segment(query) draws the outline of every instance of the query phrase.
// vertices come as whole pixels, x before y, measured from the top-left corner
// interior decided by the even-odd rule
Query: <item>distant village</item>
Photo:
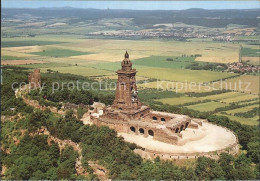
[[[228,72],[241,73],[245,73],[249,72],[250,74],[250,72],[255,73],[259,73],[260,71],[260,66],[249,65],[249,64],[242,62],[235,62],[231,63],[228,63],[227,65],[228,67],[226,71]]]
[[[238,41],[233,37],[236,36],[250,36],[257,35],[257,32],[252,28],[246,28],[227,30],[226,31],[220,30],[213,30],[197,29],[190,27],[176,27],[175,28],[173,24],[168,24],[164,25],[154,26],[147,29],[139,30],[124,30],[102,31],[92,32],[87,35],[92,36],[98,36],[119,37],[123,38],[130,37],[154,38],[177,38],[181,39],[200,38],[212,38],[214,42],[215,41],[227,41],[231,42],[234,41]]]

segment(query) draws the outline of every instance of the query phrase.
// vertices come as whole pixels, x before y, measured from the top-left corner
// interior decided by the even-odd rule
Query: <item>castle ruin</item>
[[[28,77],[29,81],[29,87],[32,89],[36,88],[40,88],[41,86],[41,80],[40,69],[35,69],[34,72],[30,73]]]

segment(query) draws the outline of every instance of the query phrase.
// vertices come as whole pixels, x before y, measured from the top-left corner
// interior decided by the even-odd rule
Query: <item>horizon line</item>
[[[246,9],[240,8],[230,8],[224,9],[226,8],[220,9],[215,9],[199,8],[195,8],[177,9],[150,9],[152,10],[146,9],[128,9],[110,8],[97,8],[85,7],[87,8],[81,7],[74,7],[70,6],[56,7],[57,6],[51,7],[46,7],[42,6],[44,7],[3,7],[0,9],[60,9],[64,8],[71,9],[86,9],[103,10],[127,10],[144,11],[176,11],[189,10],[193,9],[208,10],[256,10],[260,9],[260,7],[256,8],[244,8]]]

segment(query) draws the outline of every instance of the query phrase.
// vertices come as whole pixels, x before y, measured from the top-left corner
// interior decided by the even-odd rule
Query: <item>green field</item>
[[[164,68],[144,67],[139,67],[139,69],[137,65],[138,75],[141,76],[157,79],[161,80],[165,80],[181,82],[192,82],[199,83],[212,81],[229,77],[234,76],[234,74],[218,72],[208,71],[204,70],[196,71],[198,70],[178,69]]]
[[[254,108],[259,107],[259,105],[257,104],[253,104],[255,105],[252,105],[240,108],[235,109],[227,111],[226,112],[226,113],[234,115],[236,113],[242,113],[252,110]]]
[[[57,49],[54,48],[50,49],[44,50],[40,52],[35,52],[31,54],[43,56],[56,57],[67,57],[71,56],[86,55],[90,54],[91,53],[78,51],[66,49]]]
[[[37,46],[47,45],[58,44],[62,43],[66,43],[67,42],[55,41],[44,41],[30,40],[26,40],[22,41],[23,40],[19,41],[1,41],[1,47],[17,47],[28,46],[32,46],[39,45]]]
[[[210,102],[209,102],[198,104],[187,106],[187,108],[192,109],[198,111],[205,112],[214,111],[216,108],[228,106],[228,104],[217,102],[212,101]]]
[[[5,55],[7,56],[1,56],[1,60],[24,60],[27,58],[23,57],[11,56]]]
[[[177,97],[175,98],[169,98],[157,99],[157,101],[159,101],[165,104],[174,105],[179,105],[192,102],[196,102],[200,100],[199,98],[191,97]]]
[[[121,68],[121,64],[118,62],[113,62],[109,63],[97,63],[90,66],[97,69],[100,69],[112,71],[116,71]],[[133,67],[135,67],[134,64]]]
[[[253,57],[259,57],[260,55],[260,49],[245,48],[242,48],[242,52],[241,50],[242,56]]]
[[[134,65],[138,65],[145,66],[153,67],[170,68],[184,68],[188,65],[190,65],[194,63],[195,61],[195,57],[181,57],[163,56],[150,56],[152,57],[148,57],[134,60],[135,61],[132,61]],[[169,59],[171,60],[166,60]]]
[[[240,122],[241,124],[252,125],[259,125],[259,116],[256,116],[252,118],[243,118],[231,115],[221,114],[222,113],[217,113],[217,115],[224,116],[225,116],[231,119],[231,120]]]

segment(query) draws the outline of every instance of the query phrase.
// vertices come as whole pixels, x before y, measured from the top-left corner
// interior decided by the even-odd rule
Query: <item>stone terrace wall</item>
[[[159,159],[169,160],[188,159],[196,159],[201,156],[209,157],[210,158],[214,159],[218,159],[221,153],[228,153],[232,155],[237,155],[239,152],[239,146],[238,139],[237,135],[227,128],[222,126],[219,126],[226,130],[232,132],[236,138],[236,139],[235,143],[230,144],[229,146],[223,149],[207,152],[203,152],[185,153],[168,153],[160,152],[152,150],[147,149],[141,150],[143,149],[136,149],[135,152],[139,154],[142,158],[149,159],[153,159],[157,157],[157,156],[161,158]]]

